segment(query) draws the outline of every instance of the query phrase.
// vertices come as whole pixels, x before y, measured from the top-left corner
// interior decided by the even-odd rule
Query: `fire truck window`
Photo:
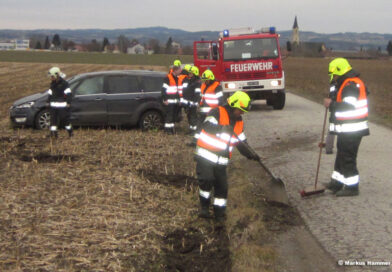
[[[245,60],[254,59],[274,58],[278,57],[278,51],[276,39],[272,38],[260,38],[256,39],[236,40],[229,41],[225,41],[223,46],[224,48],[223,57],[224,55],[224,60],[240,60],[247,59]]]
[[[199,43],[201,44],[197,44],[196,50],[197,48],[197,53],[198,59],[210,59],[212,58],[211,53],[210,44],[208,43]]]

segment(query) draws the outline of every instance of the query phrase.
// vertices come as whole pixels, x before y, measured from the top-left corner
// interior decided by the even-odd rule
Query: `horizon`
[[[0,28],[0,31],[41,31],[39,30],[48,31],[54,31],[58,30],[65,31],[91,30],[103,30],[107,31],[116,30],[121,30],[140,29],[159,28],[163,28],[173,30],[177,30],[181,31],[194,33],[203,32],[219,32],[225,29],[217,30],[199,30],[195,31],[178,28],[174,28],[165,26],[145,26],[141,27],[128,27],[120,28],[30,28],[20,28],[22,29],[14,28]],[[299,27],[299,32],[309,32],[313,33],[329,35],[336,34],[350,34],[348,33],[364,34],[368,33],[371,34],[388,35],[392,35],[392,31],[391,33],[371,32],[367,31],[359,32],[352,31],[338,32],[321,32],[310,30],[304,30]],[[282,30],[277,29],[277,33],[282,32],[287,32],[292,31],[292,29]],[[234,27],[230,29],[235,29]],[[237,27],[240,28],[242,27]]]

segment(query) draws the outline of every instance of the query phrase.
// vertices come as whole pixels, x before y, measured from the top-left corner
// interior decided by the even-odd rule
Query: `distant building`
[[[325,54],[327,50],[325,44],[322,42],[301,42],[299,36],[299,29],[297,17],[296,15],[293,26],[291,45],[291,54],[295,56],[312,57],[316,57],[325,56]]]
[[[146,51],[145,47],[139,44],[137,44],[131,47],[127,48],[127,53],[130,54],[145,54],[146,52]]]
[[[3,41],[1,42],[0,40],[0,50],[28,50],[29,48],[29,40],[22,40],[14,39],[16,40]]]
[[[299,45],[300,42],[299,37],[299,29],[297,20],[297,16],[295,16],[295,20],[293,26],[292,41],[292,45]]]

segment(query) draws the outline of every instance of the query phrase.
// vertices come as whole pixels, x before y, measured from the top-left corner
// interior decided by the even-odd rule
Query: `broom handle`
[[[318,161],[316,174],[315,183],[315,188],[316,190],[318,179],[319,171],[321,158],[322,150],[322,146],[321,144],[320,149]],[[328,108],[325,108],[325,112],[324,116],[323,127],[321,137],[321,142],[323,145],[324,139],[324,137],[326,122],[328,110]]]

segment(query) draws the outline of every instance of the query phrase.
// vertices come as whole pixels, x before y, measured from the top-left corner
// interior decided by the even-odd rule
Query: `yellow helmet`
[[[332,81],[334,75],[341,76],[345,74],[352,69],[352,68],[346,58],[336,58],[329,63],[329,69],[330,81]]]
[[[190,72],[192,65],[190,64],[185,64],[184,69],[185,71]]]
[[[59,77],[61,74],[60,68],[58,67],[53,67],[49,69],[48,74],[49,77]]]
[[[212,71],[210,70],[205,70],[202,75],[202,80],[215,80],[215,77]]]
[[[199,71],[198,67],[194,66],[192,66],[190,70],[190,72],[194,74],[194,75],[198,77],[199,75]]]
[[[180,60],[176,59],[175,61],[174,59],[173,66],[181,66],[181,64],[182,64]]]
[[[248,94],[242,91],[237,91],[227,99],[228,104],[232,107],[235,108],[237,108],[245,112],[248,112],[250,109],[250,102],[251,100]]]

